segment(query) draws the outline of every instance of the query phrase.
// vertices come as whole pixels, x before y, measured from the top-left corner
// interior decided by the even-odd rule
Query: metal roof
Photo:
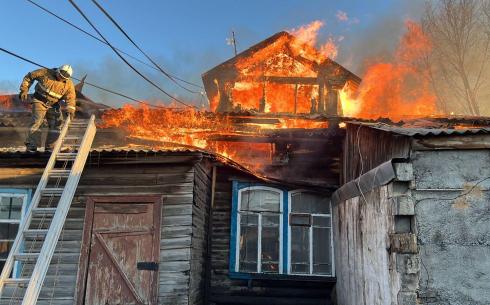
[[[348,124],[358,125],[393,133],[412,137],[415,136],[441,136],[458,135],[462,135],[483,134],[490,133],[490,126],[486,127],[464,128],[419,128],[402,126],[398,126],[390,125],[383,123],[372,123],[353,121],[349,121]]]

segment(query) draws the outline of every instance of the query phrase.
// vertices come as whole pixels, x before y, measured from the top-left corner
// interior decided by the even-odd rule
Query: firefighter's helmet
[[[71,65],[66,64],[64,65],[63,65],[58,68],[58,72],[61,77],[65,79],[67,79],[71,77],[73,72]]]

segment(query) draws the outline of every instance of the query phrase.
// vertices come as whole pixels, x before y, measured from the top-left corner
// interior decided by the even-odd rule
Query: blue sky
[[[372,57],[386,56],[394,47],[403,28],[403,21],[407,18],[418,20],[423,10],[423,0],[412,1],[353,0],[349,1],[303,0],[249,0],[167,1],[145,0],[134,1],[98,0],[102,4],[142,48],[153,57],[167,70],[187,80],[201,84],[200,74],[233,56],[233,49],[225,43],[232,29],[236,32],[239,52],[277,32],[298,27],[316,20],[325,22],[319,37],[321,42],[329,36],[345,38],[339,43],[340,50],[337,61],[353,71],[362,75],[363,62]],[[156,100],[167,100],[164,96],[143,81],[118,59],[108,47],[68,26],[24,0],[3,0],[0,5],[2,13],[2,25],[0,29],[0,46],[47,66],[57,66],[64,63],[73,64],[76,77],[88,73],[88,80],[139,99]],[[23,76],[35,67],[0,52],[0,92],[16,92]],[[95,23],[105,36],[117,47],[133,55],[143,58],[138,52],[88,0],[75,1]],[[90,32],[96,34],[67,1],[45,0],[33,0]],[[198,104],[203,102],[198,95],[189,94],[166,80],[153,70],[136,63],[136,67],[169,91],[186,100]],[[127,100],[86,87],[86,93],[95,100],[116,106],[120,105]],[[348,16],[348,21],[342,21],[336,16],[340,10]]]

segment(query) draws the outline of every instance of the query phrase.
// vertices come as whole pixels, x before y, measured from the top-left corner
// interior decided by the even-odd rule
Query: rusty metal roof
[[[463,128],[464,127],[456,128],[429,128],[411,127],[391,125],[383,123],[373,123],[354,121],[349,121],[348,124],[363,126],[388,132],[412,137],[419,136],[439,136],[462,135],[483,134],[490,133],[490,126],[473,127]]]

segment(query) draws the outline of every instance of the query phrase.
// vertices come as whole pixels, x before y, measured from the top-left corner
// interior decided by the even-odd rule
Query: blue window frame
[[[19,226],[24,217],[31,199],[31,190],[27,189],[0,189],[0,271],[1,271],[10,251],[11,246],[13,243],[17,234]],[[14,276],[18,275],[20,269],[18,262],[15,263],[13,272]]]
[[[309,276],[315,276],[334,277],[330,198],[305,190],[290,190],[280,187],[261,184],[255,184],[233,181],[233,189],[231,220],[230,261],[229,269],[231,277],[242,278],[249,278],[254,275]]]

